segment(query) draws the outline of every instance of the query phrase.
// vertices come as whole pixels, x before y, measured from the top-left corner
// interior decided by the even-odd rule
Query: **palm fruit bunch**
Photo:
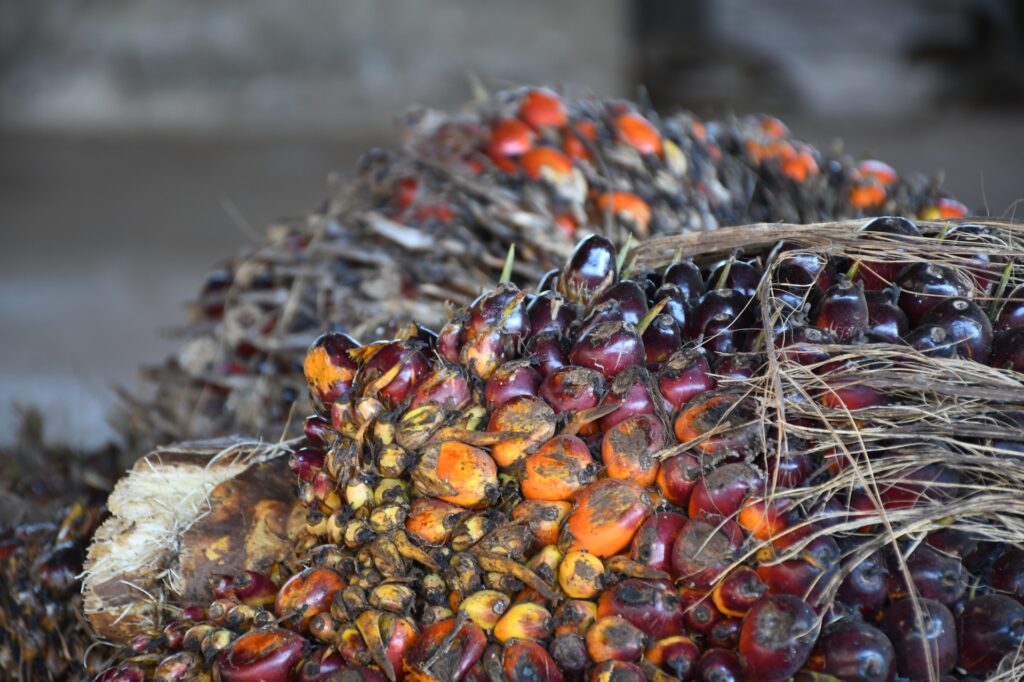
[[[581,240],[562,268],[548,272],[531,292],[504,280],[455,313],[437,333],[408,325],[394,339],[363,344],[338,331],[319,336],[305,355],[304,370],[315,412],[304,423],[304,442],[290,456],[308,523],[295,543],[302,562],[220,581],[212,604],[189,607],[161,632],[141,634],[128,657],[98,680],[472,680],[699,680],[1020,680],[1024,630],[1024,459],[1024,230],[1008,224],[950,224],[881,217],[862,224],[754,226],[651,240],[621,253],[602,235]]]
[[[294,404],[307,411],[300,369],[304,350],[321,330],[334,326],[363,341],[393,335],[400,324],[413,320],[430,327],[444,322],[447,304],[465,305],[497,278],[510,245],[517,247],[514,281],[530,282],[568,256],[581,228],[598,226],[620,246],[628,236],[670,235],[756,222],[808,222],[883,214],[948,218],[962,216],[965,207],[943,194],[936,180],[913,174],[902,176],[883,162],[825,153],[793,138],[781,121],[766,115],[706,122],[685,111],[662,117],[643,105],[625,101],[564,97],[542,87],[497,92],[454,114],[419,108],[400,119],[403,146],[400,151],[372,150],[361,159],[351,180],[334,183],[324,207],[309,216],[272,227],[266,245],[209,273],[195,302],[180,350],[163,365],[144,369],[147,389],[138,395],[125,394],[125,408],[118,421],[135,451],[174,440],[243,433],[278,438],[285,429]]]

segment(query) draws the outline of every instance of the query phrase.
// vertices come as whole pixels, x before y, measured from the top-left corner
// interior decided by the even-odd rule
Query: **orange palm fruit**
[[[278,591],[274,606],[274,612],[277,617],[291,621],[295,624],[298,631],[305,631],[310,621],[316,614],[329,610],[335,592],[346,586],[346,580],[337,572],[328,568],[312,567],[295,574],[284,583]]]
[[[529,529],[540,545],[551,545],[556,543],[562,523],[572,508],[572,503],[565,501],[524,500],[511,511],[513,520],[526,524]]]
[[[520,163],[523,172],[529,177],[537,180],[544,179],[554,183],[564,181],[572,172],[573,168],[572,161],[562,152],[555,148],[544,146],[538,146],[531,149],[522,156]]]
[[[640,235],[647,235],[652,214],[649,204],[637,195],[633,193],[624,191],[613,191],[598,195],[597,206],[600,216],[609,213],[614,216],[633,226]]]
[[[518,110],[518,118],[534,128],[559,128],[565,125],[567,120],[566,109],[559,96],[551,90],[544,88],[536,88],[528,91],[521,100]]]
[[[675,435],[682,444],[702,438],[693,448],[709,454],[714,454],[730,451],[743,451],[753,445],[756,427],[756,416],[750,402],[740,394],[726,391],[707,391],[696,396],[682,406],[674,422]]]
[[[456,441],[449,441],[436,445],[429,446],[424,450],[419,463],[412,473],[416,491],[423,495],[431,495],[443,501],[469,508],[483,508],[489,506],[498,494],[497,468],[494,461],[484,450]]]
[[[633,482],[610,478],[600,480],[590,485],[581,493],[560,534],[559,547],[565,552],[583,549],[601,558],[611,556],[626,548],[630,543],[636,531],[651,511],[650,498],[642,487]]]
[[[538,446],[552,437],[555,433],[556,420],[554,412],[545,401],[529,396],[516,396],[492,412],[487,428],[490,433],[504,433],[509,435],[491,446],[491,454],[495,462],[503,468],[510,467],[523,459]]]
[[[524,461],[520,484],[522,493],[529,500],[561,501],[570,499],[583,488],[595,479],[597,469],[586,444],[578,437],[571,435],[559,435],[547,441],[534,453],[528,456]]]
[[[583,120],[575,122],[563,132],[563,149],[570,158],[583,161],[590,159],[590,153],[586,143],[595,141],[597,137],[597,128],[595,122]]]
[[[593,623],[587,631],[585,637],[588,652],[595,663],[602,663],[606,661],[622,661],[627,662],[638,660],[644,653],[646,638],[642,631],[624,618],[612,615],[602,617]]]
[[[614,126],[616,137],[619,141],[633,147],[642,154],[660,155],[662,148],[662,142],[661,135],[655,126],[643,116],[634,112],[630,112],[620,115],[615,121]]]
[[[871,183],[869,184],[857,184],[849,190],[848,197],[850,202],[854,207],[862,209],[868,209],[880,206],[885,202],[887,195],[885,189],[879,185]]]
[[[630,480],[642,486],[649,486],[655,483],[659,468],[659,461],[654,455],[663,447],[665,439],[664,428],[658,418],[644,414],[635,416],[618,423],[606,431],[602,441],[602,460],[606,469],[606,475],[612,478]]]
[[[407,531],[428,545],[439,545],[447,541],[451,536],[452,531],[466,512],[462,507],[430,497],[421,497],[412,501],[405,522],[405,527]]]
[[[739,525],[751,533],[755,538],[765,540],[781,534],[787,528],[786,514],[792,506],[792,502],[784,497],[770,501],[763,499],[750,499],[745,502],[739,512],[736,520]]]

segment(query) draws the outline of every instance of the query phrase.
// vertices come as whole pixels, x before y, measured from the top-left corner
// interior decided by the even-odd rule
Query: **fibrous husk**
[[[85,613],[98,633],[108,639],[123,643],[139,632],[156,629],[182,604],[211,601],[211,578],[236,574],[245,569],[264,570],[273,562],[286,559],[292,547],[292,538],[303,522],[303,513],[295,501],[283,446],[237,440],[233,442],[186,443],[159,449],[143,458],[117,484],[107,503],[112,516],[98,529],[89,548],[83,583]]]

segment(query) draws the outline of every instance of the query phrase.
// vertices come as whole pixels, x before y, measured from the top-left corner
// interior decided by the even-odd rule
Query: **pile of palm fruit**
[[[826,154],[792,138],[778,119],[762,116],[706,123],[685,112],[662,118],[641,106],[619,101],[565,100],[542,88],[501,93],[456,115],[420,110],[402,120],[405,146],[398,153],[374,151],[362,159],[353,180],[334,186],[323,208],[303,221],[274,227],[266,246],[211,273],[193,307],[193,317],[180,352],[161,367],[148,370],[152,394],[130,397],[120,423],[138,453],[149,444],[184,438],[239,432],[273,438],[298,430],[299,416],[317,407],[321,417],[306,422],[307,432],[324,433],[295,454],[303,498],[310,502],[310,533],[297,541],[310,565],[342,572],[347,590],[350,576],[359,576],[368,600],[378,584],[437,586],[436,574],[447,589],[453,574],[465,568],[489,590],[518,599],[521,585],[545,599],[554,618],[562,589],[551,568],[560,542],[537,543],[536,532],[549,541],[576,498],[514,503],[521,463],[504,464],[486,436],[467,436],[467,432],[486,431],[504,391],[495,384],[486,398],[483,357],[496,352],[486,334],[476,347],[466,339],[480,334],[463,318],[508,262],[510,281],[539,284],[535,291],[562,291],[554,279],[540,280],[544,272],[563,263],[580,237],[597,231],[619,246],[644,243],[615,268],[614,280],[627,271],[643,289],[650,320],[636,319],[637,296],[628,320],[614,311],[631,307],[619,298],[625,285],[598,302],[596,285],[590,295],[566,294],[550,315],[565,322],[570,310],[577,319],[567,328],[499,335],[501,367],[493,370],[513,387],[531,386],[552,411],[551,436],[516,446],[532,455],[552,437],[572,436],[585,444],[592,462],[582,465],[581,482],[611,479],[602,460],[603,435],[618,424],[612,406],[641,399],[641,383],[655,397],[654,383],[673,366],[683,382],[712,385],[764,381],[765,333],[739,330],[727,319],[736,301],[723,301],[695,335],[690,320],[697,304],[683,284],[665,280],[665,271],[643,281],[637,268],[668,265],[679,253],[692,254],[703,233],[727,225],[779,221],[806,222],[894,214],[930,219],[961,217],[966,209],[943,193],[933,179],[900,175],[884,163]],[[446,404],[444,418],[424,412],[420,416],[442,421],[441,432],[457,428],[466,453],[492,457],[498,482],[478,503],[448,502],[429,479],[421,464],[424,443],[411,448],[394,441],[380,470],[378,424],[396,423],[417,399],[395,388],[395,395],[379,401],[388,415],[355,413],[348,420],[362,427],[356,460],[336,470],[344,456],[330,453],[353,438],[342,421],[330,427],[330,408],[339,401],[316,394],[311,402],[301,368],[326,355],[375,365],[373,382],[360,378],[359,392],[374,392],[370,385],[386,379],[397,361],[406,362],[406,344],[414,346],[417,369],[407,389],[438,395],[419,399],[415,407]],[[214,674],[234,680],[216,664],[220,650],[242,632],[273,620],[268,584],[277,588],[288,573],[301,574],[303,566],[289,564],[267,576],[247,575],[237,588],[225,588],[221,607],[185,610],[199,628],[186,643],[175,639],[190,621],[178,617],[164,633],[143,633],[132,646],[140,657],[108,675],[112,679],[135,679],[137,674],[152,674],[167,651],[181,647],[162,680]],[[19,620],[3,616],[0,668],[22,678],[86,679],[99,668],[85,627],[70,612],[47,644],[25,646],[27,629],[46,630],[46,617],[29,610]],[[609,375],[572,354],[567,340],[582,334],[582,320],[593,313],[594,321],[630,323],[642,342],[663,335],[666,350],[676,343],[692,352],[695,371],[675,351]],[[407,524],[415,504],[419,513],[433,513],[464,530],[458,537],[451,528],[444,542],[403,530],[401,548],[431,562],[402,558],[405,577],[363,575],[352,562],[384,544],[394,529],[379,531],[388,523]],[[343,655],[342,630],[356,648],[373,646],[372,635],[353,634],[356,612],[347,620],[339,612],[316,622],[340,628],[321,657],[363,671],[359,674],[389,676],[384,660],[368,654]],[[5,584],[30,592],[40,589],[31,576],[40,562],[21,529],[3,534],[10,551],[0,558]],[[652,411],[623,442],[639,435],[669,447],[683,391],[665,403],[651,399]],[[602,564],[601,594],[626,580],[664,580],[664,574],[636,573],[639,559],[622,558],[618,549],[607,558],[592,552],[580,568]],[[418,590],[402,616],[419,633],[450,610],[463,629],[467,617],[447,592],[442,605],[433,591],[428,610]],[[717,260],[727,263],[711,274],[703,261],[699,278],[749,278],[770,263],[769,251],[759,243],[749,256],[761,262],[740,264],[724,246]],[[648,493],[656,489],[639,476],[633,480],[649,491],[636,499],[641,517],[675,508],[689,513],[688,502]],[[358,490],[371,492],[372,505],[353,505],[348,498],[349,479],[356,475],[369,479]],[[306,357],[306,348],[325,329],[346,330],[352,337],[329,336],[329,349]],[[507,432],[541,417],[506,410]],[[566,678],[604,674],[589,656],[583,672],[559,668]],[[460,421],[449,423],[447,412],[465,394],[470,402]],[[698,241],[674,243],[652,256],[659,239],[684,234]],[[509,556],[479,558],[483,548],[503,544]],[[840,264],[855,278],[871,272],[858,261]],[[214,624],[217,608],[238,606],[231,620]],[[568,368],[545,386],[561,352]],[[435,364],[439,356],[461,368],[449,376]],[[377,337],[401,340],[378,357]],[[49,524],[49,539],[35,541],[35,547],[51,547],[59,524]],[[427,328],[467,327],[440,335],[447,352]],[[670,456],[644,457],[660,474]],[[317,639],[296,621],[304,648]],[[738,610],[722,618],[725,629],[738,627]],[[996,248],[979,236],[980,245],[967,244],[968,252]],[[705,636],[686,628],[700,649],[708,648]],[[390,672],[402,676],[406,663],[395,658]],[[377,596],[370,611],[391,615]],[[4,614],[20,609],[20,601],[5,600]],[[246,579],[258,584],[259,597],[248,596]],[[628,661],[653,674],[650,659]],[[744,325],[764,320],[764,311],[758,310]],[[769,481],[767,466],[760,466],[762,488]],[[432,376],[437,386],[430,390],[419,380]],[[83,669],[82,642],[92,656]],[[810,331],[809,344],[828,343]],[[527,559],[528,572],[521,571],[514,559]],[[458,513],[480,505],[491,512]],[[845,365],[835,376],[858,373]],[[304,665],[302,675],[314,675],[315,666]],[[483,326],[504,325],[501,315]],[[842,461],[842,454],[831,454],[831,464]],[[915,349],[929,341],[910,339]],[[787,438],[803,443],[806,433]],[[707,599],[697,601],[696,612],[707,605]],[[499,528],[513,536],[490,535]],[[455,635],[440,637],[450,647]],[[370,510],[384,506],[373,521]],[[480,561],[502,568],[485,570]],[[477,603],[498,597],[484,594]],[[584,461],[576,443],[571,450]],[[570,395],[555,397],[558,387]],[[357,349],[355,339],[370,343]],[[582,623],[577,634],[587,640]],[[940,337],[933,345],[946,348]]]
[[[262,573],[249,570],[219,584],[214,602],[189,606],[162,630],[138,635],[127,658],[97,679],[346,680],[894,680],[1019,679],[1024,630],[1024,508],[1020,494],[1024,431],[1024,230],[1010,225],[929,223],[886,217],[859,224],[762,226],[651,240],[623,253],[601,235],[584,238],[564,264],[527,289],[504,280],[457,311],[436,333],[415,325],[393,339],[361,344],[341,331],[322,334],[305,354],[304,371],[315,411],[304,423],[304,442],[290,457],[308,524],[296,540],[300,561]]]

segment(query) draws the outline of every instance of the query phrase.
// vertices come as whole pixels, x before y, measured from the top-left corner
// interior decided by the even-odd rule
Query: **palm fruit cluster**
[[[300,369],[303,351],[321,330],[334,326],[361,340],[389,337],[400,324],[413,319],[430,327],[444,322],[448,302],[466,305],[498,276],[510,245],[517,247],[514,281],[528,283],[569,255],[580,228],[599,226],[619,246],[630,236],[676,234],[757,222],[808,222],[883,214],[946,218],[962,216],[965,207],[942,193],[936,181],[919,175],[900,175],[884,162],[827,154],[793,138],[780,120],[765,115],[705,122],[686,112],[663,116],[632,102],[562,97],[547,89],[531,88],[500,92],[454,114],[420,109],[401,118],[403,148],[397,152],[374,150],[362,157],[351,180],[335,184],[325,205],[311,216],[275,226],[265,246],[210,273],[193,305],[182,348],[163,365],[145,369],[148,391],[126,397],[126,408],[119,422],[138,452],[168,441],[243,433],[279,438],[297,400],[301,416],[307,408]]]
[[[298,565],[223,580],[214,603],[188,609],[162,632],[140,635],[131,657],[96,679],[347,680],[590,680],[1016,680],[1022,674],[1015,656],[1024,642],[1024,513],[1019,500],[1024,407],[1024,233],[1011,226],[929,224],[925,236],[910,220],[884,217],[859,226],[797,227],[747,239],[749,253],[720,251],[745,233],[727,229],[683,259],[684,238],[642,245],[623,258],[605,237],[589,236],[531,292],[504,281],[455,313],[437,334],[411,325],[394,339],[362,345],[342,332],[327,332],[310,346],[303,365],[315,411],[304,423],[305,443],[290,456],[308,523],[296,546],[307,559]]]
[[[82,624],[78,576],[81,572],[87,546],[94,531],[102,519],[102,507],[83,499],[72,504],[57,518],[58,522],[25,523],[0,534],[0,619],[0,670],[6,679],[45,679],[88,680],[103,666],[105,652],[96,648]]]

